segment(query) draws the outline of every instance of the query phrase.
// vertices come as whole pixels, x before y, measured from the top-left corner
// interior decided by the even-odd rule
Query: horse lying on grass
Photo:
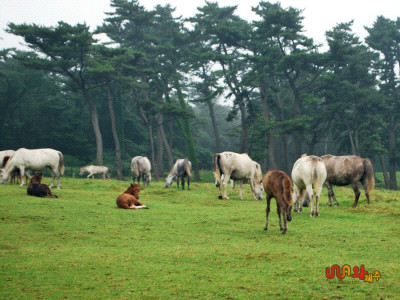
[[[54,198],[58,198],[58,196],[54,194],[54,196],[51,192],[49,187],[45,184],[41,184],[42,174],[43,173],[35,172],[34,176],[31,179],[27,189],[27,194],[33,196],[39,197]]]
[[[292,206],[292,183],[289,177],[285,172],[278,170],[269,170],[265,175],[263,181],[263,187],[266,194],[267,203],[266,214],[266,221],[265,225],[264,230],[268,230],[268,218],[270,210],[270,203],[273,196],[276,200],[277,206],[277,211],[279,218],[279,223],[282,234],[285,234],[287,230],[287,222],[292,220],[291,212]],[[282,228],[281,213],[283,214],[284,225]]]
[[[116,201],[118,208],[129,209],[148,209],[150,208],[144,205],[138,200],[139,198],[140,188],[139,184],[131,184],[131,185],[123,194],[119,195]]]

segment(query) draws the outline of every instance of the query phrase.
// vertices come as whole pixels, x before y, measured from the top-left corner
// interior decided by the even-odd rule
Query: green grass
[[[304,208],[302,214],[294,214],[286,235],[280,233],[275,201],[273,199],[268,232],[263,230],[265,219],[265,201],[252,201],[249,186],[245,185],[244,201],[238,200],[238,190],[229,190],[230,200],[217,200],[218,191],[212,183],[193,183],[191,191],[176,190],[176,185],[164,190],[164,182],[153,183],[141,191],[140,199],[150,210],[124,210],[116,208],[115,199],[130,184],[126,182],[62,178],[63,189],[52,191],[61,197],[53,199],[26,196],[26,188],[15,185],[0,186],[0,299],[47,298],[138,298],[145,299],[164,298],[208,298],[263,299],[275,297],[288,298],[397,298],[399,289],[398,276],[400,269],[399,246],[400,226],[400,192],[377,189],[371,193],[371,205],[367,205],[363,193],[356,209],[351,208],[354,192],[348,188],[335,188],[340,207],[328,208],[326,188],[323,192],[319,218],[309,218],[309,208]],[[382,276],[378,282],[366,283],[356,278],[330,279],[325,278],[325,268],[334,264],[356,266],[364,265],[367,271],[379,270]],[[50,183],[46,177],[43,183]]]

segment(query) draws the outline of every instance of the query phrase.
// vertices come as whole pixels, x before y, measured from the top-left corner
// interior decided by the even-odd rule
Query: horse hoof
[[[339,203],[336,203],[335,206],[339,206]]]
[[[264,227],[263,231],[264,229],[266,231],[268,228],[269,227]]]
[[[219,197],[218,195],[218,199],[221,199],[224,198],[220,195]]]
[[[331,207],[333,205],[330,203],[328,203],[328,207]]]
[[[285,234],[286,233],[286,229],[282,231],[282,234]]]

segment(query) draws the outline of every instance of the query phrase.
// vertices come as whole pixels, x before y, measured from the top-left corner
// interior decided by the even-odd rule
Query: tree
[[[380,60],[376,60],[375,68],[378,71],[380,92],[384,95],[386,102],[386,108],[384,118],[388,121],[387,133],[388,141],[389,161],[390,189],[397,189],[396,170],[396,164],[398,164],[397,150],[399,145],[398,136],[398,132],[400,125],[400,121],[397,114],[400,110],[400,70],[400,17],[395,21],[379,16],[371,28],[365,27],[369,34],[366,39],[367,44],[380,55]]]
[[[90,114],[96,142],[96,160],[98,165],[103,165],[103,143],[99,125],[99,118],[96,105],[90,94],[90,90],[105,84],[92,79],[89,71],[96,40],[93,38],[93,34],[89,31],[89,27],[84,24],[70,25],[64,22],[59,22],[57,26],[53,27],[47,27],[34,24],[30,25],[24,24],[18,25],[10,22],[7,32],[23,37],[28,46],[35,51],[38,55],[16,55],[15,58],[20,60],[25,66],[36,69],[42,70],[59,75],[59,79],[72,91],[80,91],[89,107]]]

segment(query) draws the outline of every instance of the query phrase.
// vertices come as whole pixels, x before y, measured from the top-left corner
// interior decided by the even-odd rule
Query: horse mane
[[[12,156],[4,156],[2,163],[2,167],[4,167],[8,161],[11,157]]]
[[[33,176],[30,181],[30,184],[41,184],[42,174],[43,173],[35,172]]]

